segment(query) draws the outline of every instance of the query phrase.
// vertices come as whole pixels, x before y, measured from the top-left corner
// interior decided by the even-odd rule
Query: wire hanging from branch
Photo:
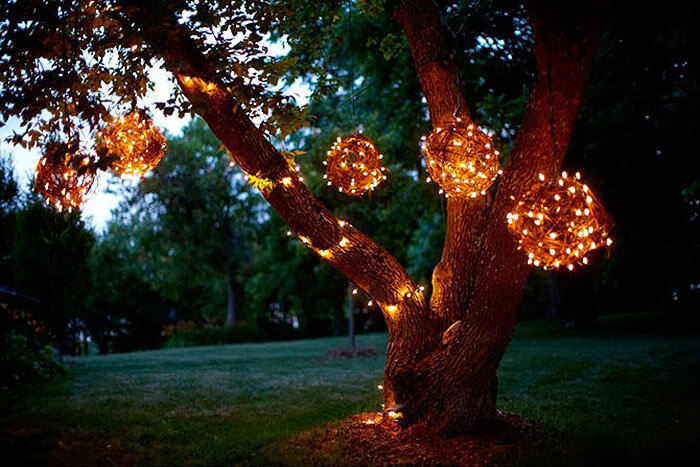
[[[345,138],[338,136],[327,152],[327,159],[323,162],[327,167],[324,176],[328,186],[336,186],[339,192],[352,196],[360,196],[373,190],[383,181],[387,179],[387,169],[381,165],[382,155],[377,148],[375,143],[359,129],[358,133]],[[352,2],[348,0],[348,27],[350,60],[349,85],[351,108],[352,129],[357,131],[354,84],[355,78],[353,40],[353,25]]]

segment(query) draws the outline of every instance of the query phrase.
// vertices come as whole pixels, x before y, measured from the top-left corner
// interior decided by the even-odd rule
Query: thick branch
[[[521,126],[516,139],[509,163],[504,172],[489,218],[482,255],[485,259],[475,283],[474,310],[492,309],[484,300],[492,294],[500,295],[517,304],[527,277],[527,269],[523,252],[517,250],[514,240],[507,230],[505,218],[517,199],[534,185],[540,172],[551,178],[557,175],[562,166],[583,96],[601,27],[606,5],[598,3],[545,2],[533,2],[529,7],[530,21],[535,34],[535,50],[537,62],[537,80],[531,92]],[[508,319],[514,321],[516,310],[502,311],[514,315]]]
[[[440,18],[440,12],[434,0],[406,0],[400,5],[395,14],[394,19],[401,24],[410,47],[418,79],[427,103],[431,121],[434,127],[453,121],[456,116],[466,119],[470,117],[466,101],[461,91],[457,67],[446,39]]]
[[[459,117],[463,119],[470,119],[468,107],[459,82],[457,66],[446,39],[437,4],[434,0],[410,0],[402,2],[394,17],[402,26],[411,50],[417,75],[427,103],[433,127],[438,127]],[[488,198],[464,199],[448,198],[447,203],[447,219],[446,232],[442,256],[433,273],[433,292],[430,305],[431,315],[438,329],[444,330],[460,318],[467,309],[471,290],[470,283],[476,265],[468,253],[481,241],[480,234],[483,230]]]
[[[271,188],[262,190],[262,194],[298,237],[326,261],[367,292],[381,307],[391,333],[401,336],[401,341],[411,346],[416,355],[424,353],[425,341],[419,335],[425,327],[425,299],[421,293],[415,293],[417,286],[394,257],[350,224],[342,223],[325,208],[308,190],[297,174],[237,104],[234,98],[213,78],[214,74],[207,67],[207,60],[174,17],[150,8],[142,8],[136,3],[125,6],[122,21],[136,27],[145,40],[164,61],[165,68],[174,74],[183,93],[191,102],[195,111],[206,121],[212,131],[231,153],[244,171],[272,183]],[[410,290],[410,299],[403,295]]]
[[[517,198],[533,185],[540,171],[551,176],[560,169],[583,96],[603,12],[598,4],[559,2],[553,1],[533,2],[529,10],[534,31],[537,63],[537,81],[533,87],[509,163],[505,170],[492,206],[448,203],[448,230],[442,259],[434,273],[433,283],[435,288],[431,309],[440,328],[444,329],[454,323],[441,345],[412,372],[400,373],[395,396],[408,404],[408,420],[423,420],[445,431],[466,430],[486,414],[479,411],[493,409],[492,389],[496,369],[514,329],[520,300],[528,271],[525,259],[506,227],[505,216]],[[415,58],[441,54],[436,50],[432,51],[422,31],[432,31],[438,24],[435,15],[423,15],[424,9],[434,8],[434,2],[414,0],[403,4],[397,17],[403,26],[410,44],[418,74],[432,74]],[[420,79],[433,117],[433,108],[440,109],[444,104],[430,105],[441,83],[430,79]],[[446,91],[460,92],[447,85]],[[427,27],[421,21],[432,21]]]

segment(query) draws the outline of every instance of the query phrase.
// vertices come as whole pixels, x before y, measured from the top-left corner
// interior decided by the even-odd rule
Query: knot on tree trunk
[[[443,346],[449,345],[453,341],[457,334],[457,332],[460,328],[462,324],[462,320],[458,320],[449,327],[443,334],[441,342]]]

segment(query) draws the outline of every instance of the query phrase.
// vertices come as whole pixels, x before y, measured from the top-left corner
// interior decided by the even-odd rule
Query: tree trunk
[[[237,317],[236,297],[233,280],[231,276],[227,274],[224,277],[226,283],[227,291],[227,308],[225,326],[227,327],[231,327],[235,324]]]
[[[350,348],[354,350],[356,346],[355,337],[355,318],[354,314],[353,293],[353,286],[351,282],[348,282],[347,293],[348,320],[348,330],[349,344]]]
[[[528,6],[534,32],[537,73],[522,123],[503,176],[488,196],[465,200],[450,198],[447,203],[447,229],[442,257],[433,274],[430,303],[394,257],[348,223],[338,220],[310,193],[292,169],[214,77],[203,54],[174,17],[164,17],[159,9],[141,9],[138,2],[128,0],[123,10],[127,24],[137,24],[145,39],[163,59],[166,68],[174,74],[183,92],[214,133],[233,154],[243,171],[271,181],[272,187],[261,193],[300,239],[311,249],[361,288],[379,305],[387,322],[389,338],[383,384],[385,407],[400,413],[402,424],[423,423],[447,434],[463,432],[494,415],[497,389],[496,370],[515,327],[520,300],[528,272],[526,261],[506,227],[505,218],[516,200],[537,181],[538,172],[553,176],[560,170],[582,97],[603,12],[596,2],[573,3],[541,0]],[[404,30],[434,127],[457,117],[470,118],[457,78],[457,68],[443,36],[439,5],[435,0],[407,0],[399,6],[395,17]],[[280,183],[285,177],[292,183]]]
[[[547,293],[546,318],[549,320],[554,320],[560,318],[560,307],[562,296],[561,291],[557,283],[557,275],[555,271],[550,271],[547,275]]]
[[[567,2],[539,1],[527,6],[535,36],[537,75],[511,156],[496,191],[480,199],[463,201],[451,198],[447,201],[448,220],[443,255],[433,274],[433,293],[430,304],[430,316],[437,329],[444,330],[436,347],[416,367],[384,372],[393,393],[385,403],[400,405],[406,423],[423,422],[446,434],[462,432],[494,416],[497,390],[496,370],[514,331],[520,301],[528,273],[528,267],[507,228],[505,218],[515,200],[535,183],[539,172],[552,176],[559,172],[583,95],[600,27],[601,5],[574,5]],[[417,74],[427,101],[432,123],[435,128],[458,117],[469,118],[456,77],[457,71],[443,37],[439,11],[436,2],[420,0],[404,1],[396,14],[396,19],[403,27],[411,49]],[[394,360],[388,358],[387,367],[394,366]]]

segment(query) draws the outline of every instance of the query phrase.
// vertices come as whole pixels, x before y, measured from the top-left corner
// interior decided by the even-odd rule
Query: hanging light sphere
[[[116,156],[110,167],[116,174],[140,177],[155,168],[162,159],[166,148],[166,141],[160,132],[153,124],[150,118],[142,111],[136,110],[116,119],[101,132],[101,144],[110,155]]]
[[[519,200],[517,205],[507,216],[508,229],[517,237],[520,249],[524,250],[528,257],[528,263],[546,269],[556,269],[563,267],[573,270],[575,264],[589,264],[587,254],[594,249],[612,244],[612,240],[609,236],[612,222],[601,204],[586,185],[580,182],[580,175],[578,171],[573,178],[563,171],[560,178],[546,182],[543,174],[539,174],[539,183]]]
[[[475,197],[486,192],[500,172],[498,157],[500,153],[494,148],[492,139],[472,123],[464,123],[458,117],[455,122],[445,127],[436,128],[426,137],[422,137],[426,166],[431,179],[441,186],[440,194],[460,198]]]
[[[83,154],[79,151],[77,142],[71,145],[64,143],[53,142],[47,144],[45,154],[39,161],[37,165],[34,180],[36,188],[45,199],[47,203],[56,207],[61,212],[64,208],[70,213],[74,208],[79,209],[85,197],[93,185],[95,178],[95,174],[90,168],[90,157]]]
[[[360,196],[366,192],[372,190],[388,177],[385,174],[386,168],[381,166],[380,160],[384,157],[379,152],[371,139],[361,134],[344,138],[338,137],[327,152],[327,158],[324,162],[327,168],[323,179],[327,179],[327,184],[337,187],[338,191],[351,196]]]

